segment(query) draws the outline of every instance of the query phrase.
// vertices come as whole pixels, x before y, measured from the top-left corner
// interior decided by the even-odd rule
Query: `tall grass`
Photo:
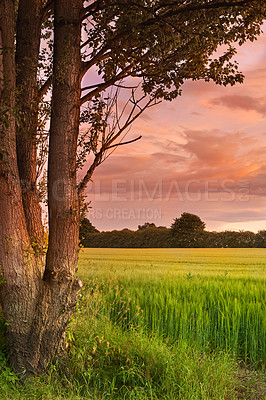
[[[176,341],[188,343],[202,349],[210,351],[218,349],[228,351],[237,358],[242,359],[246,362],[261,363],[266,361],[266,336],[264,299],[265,293],[265,287],[262,281],[257,282],[251,279],[194,277],[180,277],[176,282],[166,279],[160,282],[143,282],[141,279],[127,282],[123,281],[132,300],[128,305],[127,318],[126,322],[131,321],[136,314],[136,303],[140,306],[143,311],[141,315],[141,324],[148,331],[154,332],[166,338],[172,343]],[[112,301],[118,294],[114,291],[111,296]],[[117,298],[120,303],[121,299]]]
[[[125,327],[129,325],[138,323],[147,332],[155,333],[164,338],[171,343],[178,342],[195,346],[200,350],[208,351],[223,350],[230,353],[236,358],[252,364],[261,364],[266,362],[266,337],[265,280],[263,274],[265,270],[265,264],[253,260],[253,265],[248,267],[246,258],[234,258],[232,265],[223,257],[224,269],[221,268],[221,259],[215,260],[219,251],[215,250],[213,259],[207,249],[203,249],[206,255],[206,265],[202,264],[203,251],[198,251],[200,257],[194,258],[197,250],[193,249],[192,253],[194,260],[189,257],[190,250],[186,257],[177,258],[179,251],[175,249],[176,261],[173,256],[173,251],[169,252],[173,267],[168,262],[167,258],[164,263],[148,250],[137,253],[137,262],[132,256],[132,262],[136,265],[130,265],[129,255],[133,256],[132,250],[112,250],[112,267],[98,266],[98,272],[94,270],[93,274],[104,280],[109,278],[116,279],[118,284],[109,293],[109,313],[113,321],[119,322]],[[95,261],[92,251],[91,263],[98,262],[100,258],[103,266],[106,261],[105,253],[98,253]],[[81,268],[81,273],[85,276],[91,276],[89,266]],[[120,259],[124,257],[126,261],[124,268],[119,267]],[[216,262],[219,275],[215,275],[213,269]],[[252,278],[252,274],[256,275],[260,271],[262,277]],[[86,255],[89,250],[86,249],[81,258],[81,262]],[[259,250],[259,258],[263,254]],[[212,269],[211,274],[209,270],[210,264]],[[141,307],[137,311],[136,306]],[[181,255],[186,253],[182,250]]]

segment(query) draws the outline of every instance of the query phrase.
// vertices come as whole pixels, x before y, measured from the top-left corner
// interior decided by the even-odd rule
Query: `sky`
[[[196,213],[206,224],[206,229],[214,231],[231,230],[250,230],[255,232],[266,228],[266,69],[266,34],[262,34],[255,43],[247,43],[239,49],[236,58],[245,77],[244,83],[229,87],[222,87],[210,82],[196,81],[187,81],[182,88],[182,95],[171,102],[164,102],[148,110],[136,120],[127,136],[129,140],[141,135],[141,140],[129,145],[119,147],[95,172],[86,192],[87,200],[91,202],[88,217],[94,226],[100,230],[110,230],[127,228],[136,230],[144,222],[153,222],[158,226],[170,227],[174,219],[179,218],[182,212]]]

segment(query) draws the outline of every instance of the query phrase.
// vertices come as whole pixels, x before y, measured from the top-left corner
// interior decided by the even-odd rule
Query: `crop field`
[[[190,345],[209,352],[220,350],[227,352],[237,359],[253,365],[266,363],[266,318],[265,307],[266,249],[83,249],[80,254],[79,271],[81,278],[90,280],[88,284],[91,288],[104,282],[105,307],[112,320],[125,328],[136,326],[151,334],[158,334],[168,343],[172,344],[177,342]]]

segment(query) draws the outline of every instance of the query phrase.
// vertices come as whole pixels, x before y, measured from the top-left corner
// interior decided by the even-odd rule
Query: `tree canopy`
[[[205,228],[205,224],[201,219],[200,217],[194,214],[192,214],[184,212],[185,213],[182,213],[180,218],[176,218],[171,226],[172,234],[175,235],[184,235],[203,232]]]
[[[132,2],[121,0],[115,3],[104,1],[94,1],[88,7],[85,16],[89,22],[87,27],[88,37],[82,45],[84,49],[89,48],[89,59],[85,64],[85,69],[95,64],[105,83],[86,94],[82,100],[90,98],[109,84],[127,76],[140,77],[142,81],[142,87],[144,92],[153,96],[171,99],[180,94],[180,87],[186,79],[211,79],[220,84],[232,84],[242,80],[243,76],[237,72],[237,64],[230,61],[235,52],[234,43],[242,44],[247,40],[253,40],[260,32],[260,27],[265,11],[265,5],[260,1],[179,1],[144,1]],[[222,45],[226,46],[222,55],[213,58],[214,52]]]

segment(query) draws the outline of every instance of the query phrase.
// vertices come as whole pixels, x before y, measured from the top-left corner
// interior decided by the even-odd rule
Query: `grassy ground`
[[[140,250],[84,249],[80,253],[79,274],[84,282],[84,288],[77,312],[70,325],[67,335],[68,350],[65,359],[55,363],[45,375],[21,386],[16,377],[9,369],[5,355],[4,341],[1,337],[4,327],[0,325],[0,399],[155,399],[162,400],[189,399],[218,400],[250,399],[266,400],[266,377],[263,360],[265,356],[265,279],[266,249],[145,249]]]

